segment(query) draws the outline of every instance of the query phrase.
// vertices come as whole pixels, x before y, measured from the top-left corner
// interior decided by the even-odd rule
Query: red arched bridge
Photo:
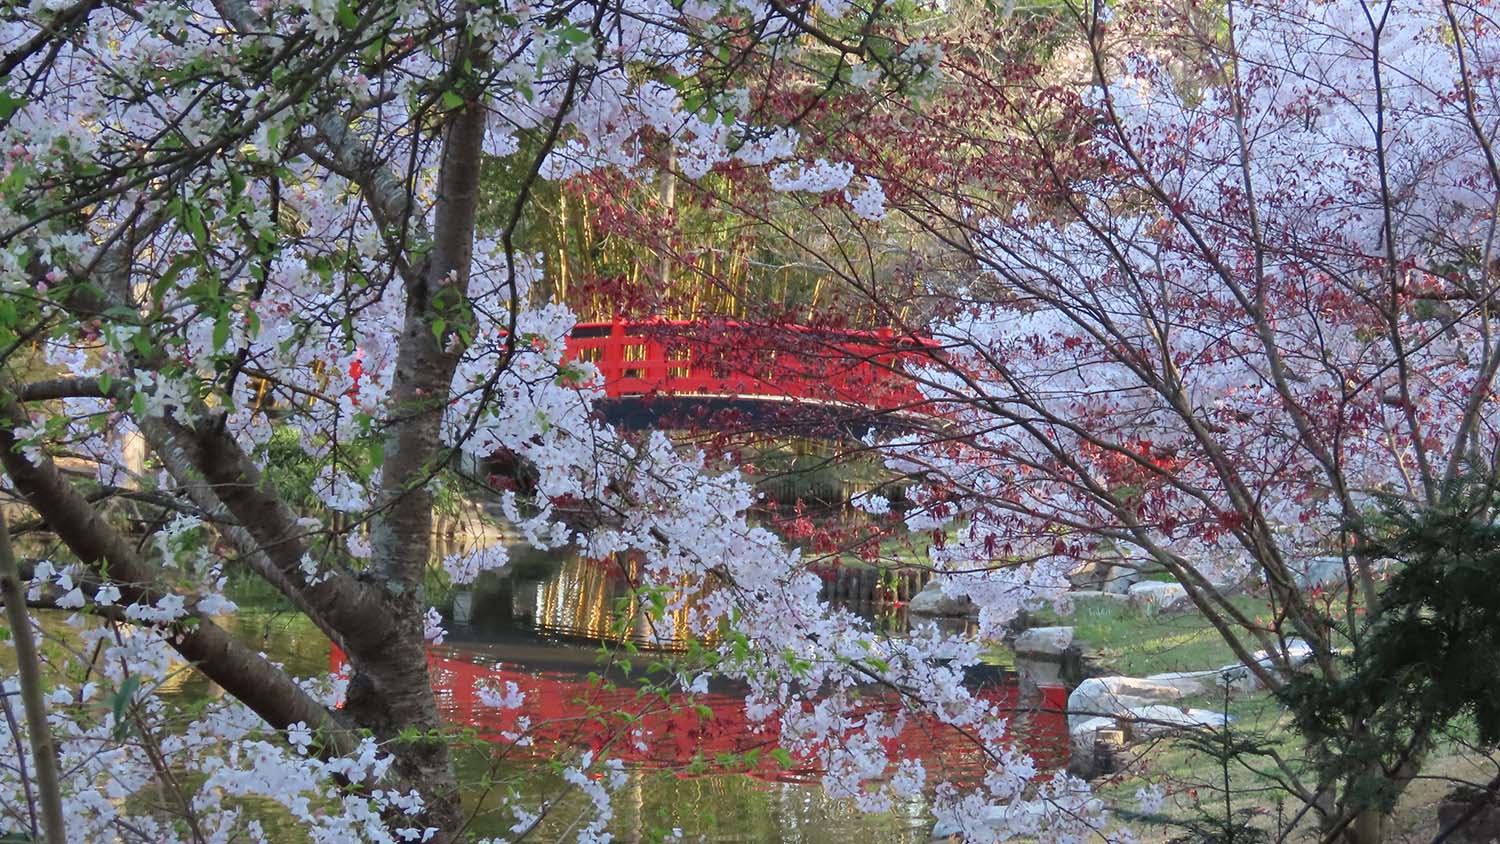
[[[858,434],[869,429],[917,427],[932,414],[923,397],[901,370],[907,365],[931,360],[938,347],[932,339],[885,330],[830,329],[786,324],[756,324],[728,321],[615,321],[577,324],[567,341],[568,358],[592,362],[601,372],[606,398],[602,406],[609,420],[624,427],[664,426],[723,430],[763,430],[794,434]]]

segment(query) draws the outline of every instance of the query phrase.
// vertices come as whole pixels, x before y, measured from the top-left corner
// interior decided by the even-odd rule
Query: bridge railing
[[[817,329],[793,325],[759,325],[662,320],[647,322],[620,321],[578,324],[566,343],[569,357],[593,362],[600,370],[607,395],[613,398],[659,395],[687,395],[753,397],[849,404],[876,411],[923,411],[924,399],[914,385],[899,372],[902,365],[932,358],[937,348],[932,340],[899,335],[888,329],[870,331]]]

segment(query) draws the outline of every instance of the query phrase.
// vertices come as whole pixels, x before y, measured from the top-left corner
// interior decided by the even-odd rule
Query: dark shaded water
[[[636,575],[629,563],[585,560],[519,547],[512,549],[512,563],[505,573],[484,575],[471,589],[451,595],[446,614],[456,635],[470,641],[533,641],[589,643],[628,641],[646,649],[673,650],[686,646],[685,609],[674,618],[657,618],[649,615],[631,587]],[[914,575],[882,576],[870,569],[846,568],[825,572],[824,598],[868,619],[877,630],[892,635],[904,635],[909,629],[905,603],[922,585]],[[966,619],[931,619],[941,626],[960,633],[973,622]]]

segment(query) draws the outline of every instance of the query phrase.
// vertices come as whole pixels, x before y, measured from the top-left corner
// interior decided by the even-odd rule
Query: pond
[[[430,662],[441,714],[470,737],[459,757],[460,775],[476,814],[473,828],[484,835],[505,835],[514,818],[494,810],[504,793],[515,793],[530,807],[561,794],[534,841],[562,839],[587,805],[542,759],[560,748],[579,750],[604,748],[627,763],[630,779],[616,796],[610,830],[620,842],[654,842],[676,828],[686,841],[804,844],[900,844],[930,840],[931,819],[925,800],[911,800],[887,814],[869,815],[823,793],[817,770],[797,763],[787,766],[765,755],[745,760],[767,741],[748,724],[739,690],[720,682],[691,702],[675,697],[642,700],[630,678],[607,665],[625,639],[637,643],[636,668],[650,659],[647,646],[670,648],[682,645],[682,636],[669,620],[653,619],[631,607],[624,572],[609,564],[576,559],[547,558],[516,549],[513,565],[504,573],[486,575],[472,592],[456,596],[464,622],[449,619],[447,641],[431,649]],[[341,656],[306,619],[294,613],[242,610],[226,621],[236,634],[297,674],[315,675],[340,666]],[[904,753],[920,756],[936,775],[968,779],[980,770],[979,751],[958,735],[919,722],[899,738]],[[1067,744],[1060,716],[1037,715],[1034,751],[1044,764],[1058,764]],[[1027,702],[1013,674],[996,670],[980,691],[1007,706],[1035,706],[1035,691]],[[526,694],[517,710],[496,710],[477,701],[476,684],[503,685],[510,681]],[[857,599],[847,604],[895,634],[905,631],[903,609]],[[200,676],[181,671],[175,693],[194,698],[221,693]],[[527,718],[532,750],[518,749],[501,736],[519,733]],[[638,739],[615,713],[637,714],[646,736]]]

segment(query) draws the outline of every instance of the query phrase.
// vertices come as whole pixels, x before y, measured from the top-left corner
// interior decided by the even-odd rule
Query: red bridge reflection
[[[528,671],[489,662],[482,652],[443,646],[429,651],[429,669],[442,716],[451,724],[473,728],[482,739],[511,743],[520,738],[527,751],[543,757],[561,749],[592,750],[635,766],[690,774],[740,772],[771,781],[807,781],[821,774],[820,766],[808,759],[776,760],[769,752],[775,746],[774,733],[746,717],[744,697],[725,693],[659,695],[578,675]],[[981,687],[978,693],[1009,713],[1008,734],[1045,770],[1064,765],[1068,748],[1065,688],[1041,685],[1023,702],[1020,685],[1010,674],[1006,682]],[[927,717],[916,717],[886,746],[896,758],[920,758],[932,775],[959,782],[977,780],[985,768],[985,751],[967,735]],[[509,683],[524,696],[518,708],[495,707],[483,701],[480,686],[506,692]],[[870,697],[869,711],[896,712],[899,701],[876,693]],[[334,671],[343,668],[343,655],[335,647],[332,658]]]

